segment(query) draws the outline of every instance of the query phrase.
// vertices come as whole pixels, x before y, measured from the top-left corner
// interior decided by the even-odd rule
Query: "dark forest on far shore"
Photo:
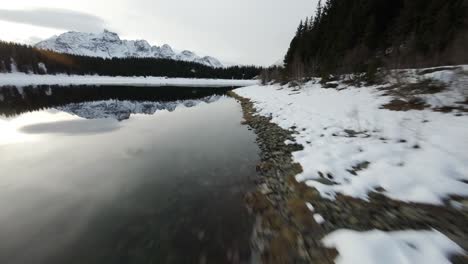
[[[251,66],[235,66],[223,68],[215,68],[192,62],[178,61],[167,59],[145,58],[113,58],[109,59],[94,57],[72,55],[59,53],[47,50],[42,50],[26,45],[0,41],[0,72],[11,72],[16,70],[20,72],[38,74],[63,74],[86,75],[125,76],[158,76],[192,78],[240,79],[251,79],[257,76],[261,70],[261,67]]]

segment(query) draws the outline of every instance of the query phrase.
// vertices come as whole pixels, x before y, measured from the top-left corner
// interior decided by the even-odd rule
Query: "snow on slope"
[[[178,86],[201,87],[214,87],[245,86],[257,84],[259,82],[255,80],[237,80],[215,79],[200,79],[178,78],[152,77],[118,77],[91,75],[67,75],[63,74],[53,75],[38,75],[22,73],[0,73],[0,85],[13,85],[17,86],[40,85],[129,85],[152,86]]]
[[[200,57],[191,51],[185,50],[180,53],[174,52],[172,48],[166,44],[162,46],[152,46],[145,40],[121,40],[117,33],[105,30],[97,34],[92,33],[72,32],[67,32],[58,36],[54,36],[38,43],[34,46],[37,48],[50,50],[62,53],[108,58],[116,57],[120,58],[129,57],[148,57],[186,61],[198,63],[213,67],[223,67],[219,60],[210,56]]]
[[[304,150],[293,153],[294,160],[302,165],[304,170],[296,179],[316,188],[324,198],[333,199],[337,193],[368,200],[368,192],[379,191],[390,198],[407,202],[416,202],[434,204],[441,204],[451,195],[468,196],[468,115],[464,113],[443,113],[430,110],[391,111],[379,108],[393,98],[383,95],[384,91],[378,90],[379,86],[351,87],[342,90],[336,89],[325,89],[317,82],[312,81],[297,89],[279,85],[255,86],[238,89],[236,93],[253,101],[260,115],[273,117],[271,121],[286,129],[294,127],[297,132],[294,136],[297,142],[304,146]],[[468,87],[463,88],[450,86],[447,91],[430,96],[442,105],[465,100],[463,93]],[[446,82],[448,73],[438,77],[434,73],[429,76]],[[449,85],[457,83],[450,81]]]

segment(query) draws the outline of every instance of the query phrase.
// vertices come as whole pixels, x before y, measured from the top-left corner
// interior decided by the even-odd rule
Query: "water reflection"
[[[30,141],[40,139],[39,135],[29,134],[22,130],[22,128],[39,124],[44,123],[60,122],[64,121],[75,120],[81,119],[78,117],[52,109],[42,111],[38,112],[33,112],[25,113],[19,116],[14,117],[5,117],[0,115],[0,146],[7,144],[20,143],[22,142],[25,143]]]
[[[63,121],[43,123],[25,126],[20,128],[20,131],[31,134],[48,134],[52,133],[67,134],[92,134],[109,132],[115,130],[119,128],[119,124],[111,119],[107,119],[103,120],[92,120],[94,121],[78,120]]]
[[[126,93],[130,87],[119,91],[98,87],[94,91],[86,86],[83,95],[76,89],[46,87],[26,88],[21,91],[10,87],[3,93],[2,112],[5,116],[0,121],[0,263],[232,263],[247,263],[250,253],[249,242],[252,224],[242,202],[243,195],[250,187],[255,171],[258,150],[254,142],[255,136],[240,124],[241,112],[239,105],[220,90],[213,94],[204,94],[209,90],[193,93],[203,99],[166,95],[178,101],[173,109],[158,107],[171,101],[158,96],[154,91],[145,90],[149,97],[141,96],[134,87],[129,97],[123,96],[120,92]],[[17,140],[2,144],[10,133],[16,133]],[[128,105],[124,113],[113,111]]]
[[[0,87],[0,115],[9,116],[14,116],[26,112],[68,105],[75,103],[91,102],[111,100],[138,102],[170,102],[191,100],[204,98],[219,95],[223,95],[233,88],[219,87],[212,87],[208,88],[198,87],[149,87],[145,86],[141,87],[123,86],[70,86],[66,87],[60,86],[55,86],[42,85],[38,86],[28,86],[24,87],[6,86]]]
[[[44,85],[23,87],[7,86],[0,87],[0,128],[2,132],[0,139],[0,145],[37,139],[31,135],[56,133],[63,134],[88,134],[103,133],[118,129],[120,125],[110,120],[101,120],[94,122],[85,122],[80,119],[113,119],[119,121],[128,120],[131,115],[140,114],[152,115],[159,111],[173,111],[178,107],[193,107],[202,103],[211,103],[217,101],[231,88],[221,87],[217,88],[189,87],[142,87],[120,86],[49,86]]]
[[[222,95],[211,95],[211,96],[195,99],[188,99],[165,102],[163,101],[153,102],[143,101],[145,102],[130,101],[126,100],[124,101],[116,100],[98,101],[77,103],[73,103],[55,108],[61,111],[70,113],[86,119],[94,119],[111,118],[120,121],[129,119],[132,114],[141,114],[152,115],[157,111],[166,110],[172,112],[178,107],[193,107],[201,103],[209,103],[214,102],[220,99]]]

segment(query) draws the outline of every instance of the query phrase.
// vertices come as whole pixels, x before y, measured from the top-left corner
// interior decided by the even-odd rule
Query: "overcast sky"
[[[0,5],[0,40],[24,42],[29,44],[69,30],[88,32],[99,32],[105,28],[117,33],[124,39],[145,39],[154,45],[169,44],[177,49],[190,49],[202,55],[210,55],[226,62],[248,64],[269,65],[283,58],[300,20],[314,13],[317,0],[111,0],[41,0],[16,0],[6,1]]]

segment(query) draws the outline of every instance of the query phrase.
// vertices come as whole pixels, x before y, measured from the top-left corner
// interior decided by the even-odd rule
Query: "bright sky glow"
[[[293,0],[289,1],[279,0],[202,0],[198,1],[188,0],[125,0],[103,1],[87,0],[73,1],[45,0],[41,1],[29,0],[4,1],[0,8],[0,39],[31,44],[54,35],[70,30],[81,31],[101,31],[103,27],[116,32],[124,39],[145,39],[155,45],[169,44],[176,49],[190,49],[202,55],[210,55],[218,58],[225,62],[248,64],[270,65],[283,57],[299,22],[302,18],[313,14],[317,0]],[[71,12],[70,19],[64,19],[63,12]],[[93,23],[90,18],[104,23]]]

